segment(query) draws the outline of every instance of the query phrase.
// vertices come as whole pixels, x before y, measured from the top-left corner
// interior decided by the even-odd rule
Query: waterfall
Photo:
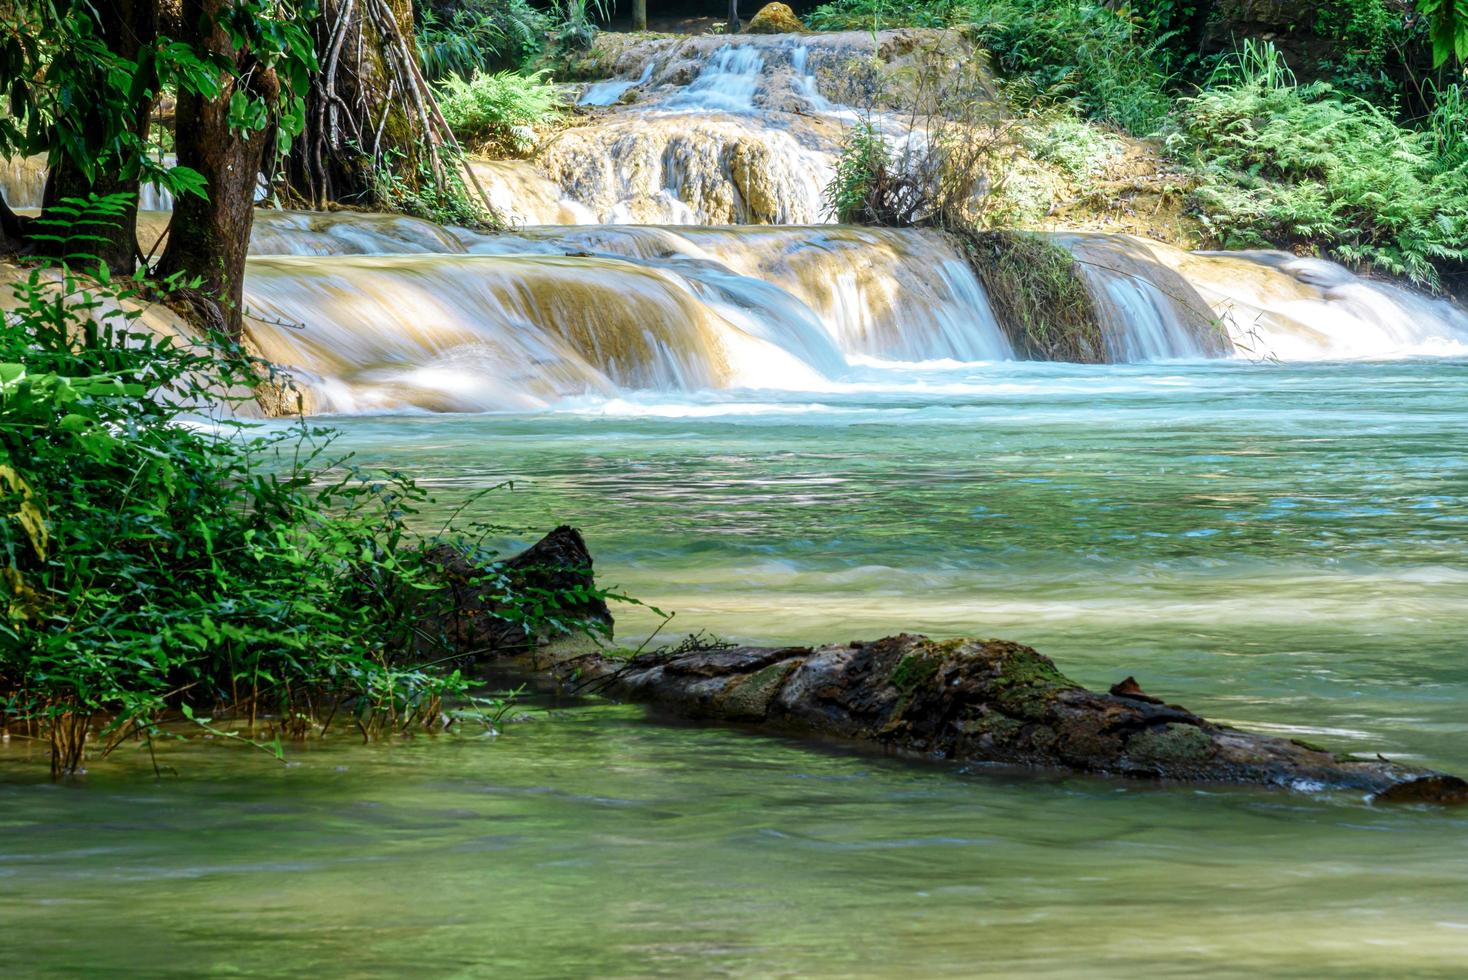
[[[848,358],[980,361],[1006,359],[1013,355],[975,276],[952,242],[939,233],[907,230],[819,227],[743,228],[590,226],[524,229],[521,233],[484,235],[461,231],[452,246],[434,250],[489,256],[535,255],[583,258],[595,264],[617,259],[623,266],[657,270],[706,303],[721,304],[717,316],[788,350],[824,377],[839,373]],[[357,215],[297,215],[261,211],[252,248],[255,254],[319,255],[328,246],[334,255],[418,253],[437,226],[402,218],[359,223]],[[333,223],[350,226],[352,234],[333,234]]]
[[[1432,298],[1395,284],[1362,277],[1333,262],[1270,251],[1190,253],[1158,242],[1122,235],[1066,233],[1051,236],[1075,255],[1091,287],[1115,359],[1129,361],[1232,354],[1251,359],[1304,360],[1377,359],[1417,355],[1460,355],[1468,353],[1468,312],[1448,300]]]
[[[806,391],[897,376],[914,364],[956,365],[980,373],[1015,354],[958,241],[936,231],[827,225],[823,196],[854,104],[869,104],[853,61],[879,57],[891,68],[916,49],[908,35],[850,32],[813,38],[788,36],[692,37],[634,41],[607,40],[612,78],[587,86],[579,101],[584,108],[530,160],[471,161],[476,179],[516,230],[486,235],[398,215],[257,210],[246,285],[250,341],[300,380],[312,410],[330,412],[527,410],[581,396],[612,397],[630,390],[756,389]],[[1358,276],[1332,263],[1271,252],[1195,254],[1125,235],[1064,233],[1050,239],[1070,252],[1094,304],[1109,359],[1124,362],[1211,357],[1314,359],[1468,353],[1468,314],[1449,303]],[[32,159],[6,161],[0,187],[13,208],[39,205],[45,167]],[[139,235],[149,246],[166,231],[170,201],[156,195],[145,200]]]
[[[1078,269],[1091,294],[1112,360],[1127,362],[1204,357],[1226,353],[1230,348],[1228,338],[1218,323],[1212,308],[1182,274],[1152,253],[1143,241],[1120,235],[1063,233],[1048,236],[1057,244],[1068,249],[1077,260]]]
[[[722,387],[817,388],[845,365],[816,318],[797,301],[772,286],[720,270],[711,275],[625,259],[586,256],[404,255],[400,256],[260,257],[250,259],[246,295],[249,338],[261,354],[293,374],[305,386],[309,410],[321,412],[521,410],[542,407],[560,398],[628,389],[693,390]]]
[[[1468,311],[1444,299],[1434,299],[1392,283],[1360,277],[1335,263],[1278,252],[1242,252],[1238,253],[1197,253],[1185,257],[1186,274],[1202,293],[1209,296],[1238,348],[1252,357],[1288,360],[1376,359],[1418,355],[1468,355]]]
[[[939,232],[845,227],[547,226],[490,234],[448,229],[402,216],[260,211],[247,286],[251,338],[265,354],[302,379],[317,411],[537,409],[577,395],[608,397],[629,389],[676,391],[727,388],[818,390],[895,362],[996,362],[1014,356],[982,288],[954,241]],[[1127,236],[1056,235],[1079,259],[1116,360],[1142,360],[1229,354],[1257,358],[1263,329],[1274,357],[1380,356],[1413,349],[1419,341],[1450,345],[1468,333],[1461,311],[1402,289],[1365,281],[1334,265],[1271,255],[1195,255]],[[1272,312],[1246,336],[1240,311],[1249,303]],[[1362,324],[1372,317],[1395,333],[1363,333]]]
[[[620,79],[613,79],[595,83],[589,86],[578,100],[577,104],[583,106],[605,107],[614,104],[631,88],[645,85],[651,79],[655,64],[651,59],[645,65],[641,74],[635,79],[628,80]]]

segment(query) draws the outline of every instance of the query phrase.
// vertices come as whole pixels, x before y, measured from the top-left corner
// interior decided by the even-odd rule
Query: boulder
[[[743,28],[743,34],[772,34],[805,32],[807,28],[798,18],[791,7],[784,3],[774,2],[764,5]]]

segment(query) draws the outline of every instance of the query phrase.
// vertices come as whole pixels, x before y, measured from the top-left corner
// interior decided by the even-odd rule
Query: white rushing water
[[[522,226],[512,233],[478,234],[395,215],[257,211],[246,295],[253,344],[297,376],[312,410],[336,412],[521,410],[649,391],[681,396],[702,391],[814,392],[858,388],[965,391],[988,382],[967,367],[1011,360],[1017,324],[1003,324],[959,243],[937,232],[826,225],[822,196],[854,96],[841,87],[856,60],[878,56],[892,67],[912,49],[891,36],[850,33],[820,37],[667,38],[625,46],[610,59],[612,78],[586,87],[580,101],[589,114],[552,138],[535,161],[473,161],[474,173],[500,210]],[[1069,233],[1050,236],[1071,253],[1094,303],[1110,361],[1134,362],[1230,356],[1259,360],[1325,360],[1468,354],[1468,313],[1389,283],[1364,279],[1333,263],[1270,252],[1191,253],[1129,236]],[[32,159],[0,169],[0,188],[13,207],[38,205],[45,171]],[[165,232],[168,200],[146,200],[141,232],[151,242]]]
[[[542,408],[586,398],[617,401],[632,391],[665,392],[686,406],[689,396],[706,391],[797,393],[865,390],[970,392],[990,386],[983,365],[1011,359],[1014,353],[979,280],[953,241],[937,232],[839,227],[732,227],[560,226],[488,235],[447,229],[404,217],[261,212],[246,291],[251,337],[264,354],[298,374],[314,411],[510,411]],[[1378,358],[1468,349],[1468,319],[1460,310],[1391,285],[1365,281],[1334,265],[1266,254],[1196,255],[1117,236],[1060,236],[1081,262],[1117,361],[1148,361],[1231,353],[1249,359]],[[1368,315],[1384,326],[1374,332],[1362,329]]]

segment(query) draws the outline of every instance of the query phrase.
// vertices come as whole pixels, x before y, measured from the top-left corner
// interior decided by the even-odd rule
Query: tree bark
[[[462,556],[440,555],[451,613],[439,624],[458,649],[491,656],[556,681],[560,687],[650,703],[674,715],[732,723],[815,738],[838,738],[915,756],[1192,783],[1242,784],[1293,789],[1326,789],[1362,793],[1382,802],[1468,803],[1468,783],[1457,777],[1389,762],[1339,754],[1297,741],[1255,734],[1212,722],[1144,693],[1130,676],[1103,695],[1085,688],[1061,674],[1052,661],[1025,645],[1001,640],[960,639],[937,641],[911,634],[829,646],[755,647],[693,642],[628,658],[549,645],[538,648],[494,613],[505,578],[539,588],[587,588],[592,584],[591,558],[578,531],[564,526],[489,575]]]
[[[242,286],[258,183],[265,150],[273,137],[273,125],[247,132],[232,130],[229,123],[229,87],[220,98],[210,100],[192,92],[180,92],[176,113],[176,148],[178,165],[194,169],[205,178],[209,197],[180,196],[175,202],[168,242],[158,268],[161,275],[181,274],[186,280],[198,279],[198,291],[190,293],[197,313],[211,326],[237,338],[243,333]],[[182,21],[186,41],[233,60],[235,85],[248,86],[249,92],[272,105],[278,96],[278,82],[273,72],[255,62],[249,51],[237,51],[217,24],[231,0],[182,0]]]
[[[738,0],[729,0],[728,17],[726,25],[726,33],[733,34],[739,33],[741,27],[738,12]]]
[[[639,32],[647,30],[647,0],[633,0],[632,7],[632,29]]]

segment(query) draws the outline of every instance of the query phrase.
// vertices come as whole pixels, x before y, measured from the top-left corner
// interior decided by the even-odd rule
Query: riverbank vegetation
[[[1391,0],[1343,0],[1287,5],[1301,21],[1281,43],[1232,35],[1222,40],[1224,3],[1167,3],[1134,8],[1088,0],[957,0],[938,3],[838,0],[815,9],[808,20],[823,29],[942,25],[965,30],[990,53],[1005,100],[1018,119],[1017,140],[1032,158],[1057,164],[1083,187],[1117,145],[1117,137],[1148,137],[1177,175],[1187,211],[1197,220],[1204,244],[1220,247],[1275,247],[1325,255],[1369,272],[1400,277],[1433,291],[1468,279],[1468,84],[1461,76],[1468,53],[1468,21],[1454,7],[1427,0],[1419,9]],[[1043,215],[1017,199],[989,210],[995,217],[1039,222]],[[839,168],[850,186],[857,151],[872,157],[858,139]]]
[[[503,156],[524,155],[535,148],[538,130],[555,122],[562,112],[566,97],[559,87],[547,82],[543,72],[524,74],[506,71],[495,73],[476,72],[467,78],[451,74],[438,88],[439,103],[445,119],[458,137],[473,149]]]
[[[467,534],[416,519],[428,493],[402,474],[365,472],[331,448],[331,431],[303,420],[266,427],[233,417],[223,406],[249,404],[257,388],[280,380],[225,334],[193,334],[156,305],[168,291],[197,287],[197,283],[118,276],[93,262],[90,276],[63,262],[19,270],[0,336],[0,730],[50,741],[53,773],[68,773],[132,740],[145,747],[195,731],[246,741],[279,754],[281,738],[303,738],[343,724],[362,736],[443,728],[453,722],[444,698],[465,699],[464,655],[432,626],[443,618],[440,572],[447,555],[493,600],[480,611],[502,625],[501,634],[602,627],[566,612],[588,598],[581,588],[522,588],[482,548],[482,526]],[[65,225],[50,224],[52,244],[72,252],[129,207],[112,197],[59,204],[71,212]]]

